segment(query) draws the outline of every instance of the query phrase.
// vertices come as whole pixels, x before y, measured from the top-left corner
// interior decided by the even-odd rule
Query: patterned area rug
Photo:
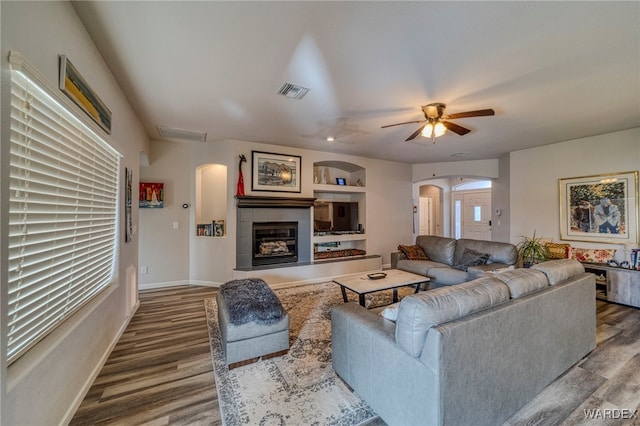
[[[371,409],[338,378],[331,366],[331,331],[330,314],[332,306],[343,303],[339,286],[333,283],[323,283],[275,290],[290,318],[290,349],[287,355],[228,370],[220,342],[216,299],[204,300],[209,332],[214,372],[223,424],[228,426],[244,424],[255,425],[354,425],[366,423],[384,424]],[[390,303],[392,292],[377,292],[367,298],[367,305],[381,305]],[[414,290],[408,288],[400,290],[400,295],[409,294]],[[349,294],[350,299],[357,300],[354,294]]]

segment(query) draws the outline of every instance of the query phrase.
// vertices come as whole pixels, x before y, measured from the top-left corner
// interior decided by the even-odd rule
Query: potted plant
[[[542,240],[542,237],[536,237],[536,233],[534,230],[532,237],[521,236],[521,241],[517,245],[519,258],[522,262],[523,267],[527,268],[534,264],[547,260],[548,256],[548,251],[545,244]]]

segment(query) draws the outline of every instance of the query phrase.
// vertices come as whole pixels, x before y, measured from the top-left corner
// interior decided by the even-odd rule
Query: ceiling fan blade
[[[416,138],[422,131],[426,125],[426,124],[422,126],[416,131],[406,139],[404,140],[408,142]]]
[[[495,111],[492,109],[481,109],[483,110],[468,111],[466,112],[454,113],[447,116],[446,115],[446,119],[452,119],[472,117],[485,116],[491,116],[495,115]]]
[[[418,120],[414,121],[410,121],[406,122],[398,123],[387,125],[381,126],[381,128],[386,128],[400,125],[418,123],[424,122],[427,120]]]
[[[455,133],[462,136],[470,132],[470,129],[468,129],[454,123],[447,121],[441,121],[444,126],[449,130],[450,130]]]

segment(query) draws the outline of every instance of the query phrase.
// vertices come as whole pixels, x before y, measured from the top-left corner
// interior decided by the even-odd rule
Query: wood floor
[[[216,289],[208,287],[174,287],[176,288],[140,292],[140,306],[72,420],[72,425],[221,425],[219,409],[214,379],[203,300],[214,297]]]
[[[139,308],[72,420],[71,425],[220,425],[221,423],[212,367],[203,303],[204,298],[215,297],[215,289],[203,287],[175,287],[177,288],[141,292]],[[584,409],[633,410],[640,408],[640,309],[597,301],[598,330],[598,346],[586,359],[559,378],[545,389],[529,404],[521,409],[508,423],[512,425],[640,424],[638,419],[621,419],[612,422],[601,419],[591,422],[585,418]],[[601,411],[602,415],[616,411]]]

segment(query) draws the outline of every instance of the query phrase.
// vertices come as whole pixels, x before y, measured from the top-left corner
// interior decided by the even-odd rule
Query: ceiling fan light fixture
[[[422,137],[431,138],[433,142],[437,136],[439,137],[445,134],[446,128],[443,123],[439,122],[434,123],[429,123],[424,127],[421,133]]]

